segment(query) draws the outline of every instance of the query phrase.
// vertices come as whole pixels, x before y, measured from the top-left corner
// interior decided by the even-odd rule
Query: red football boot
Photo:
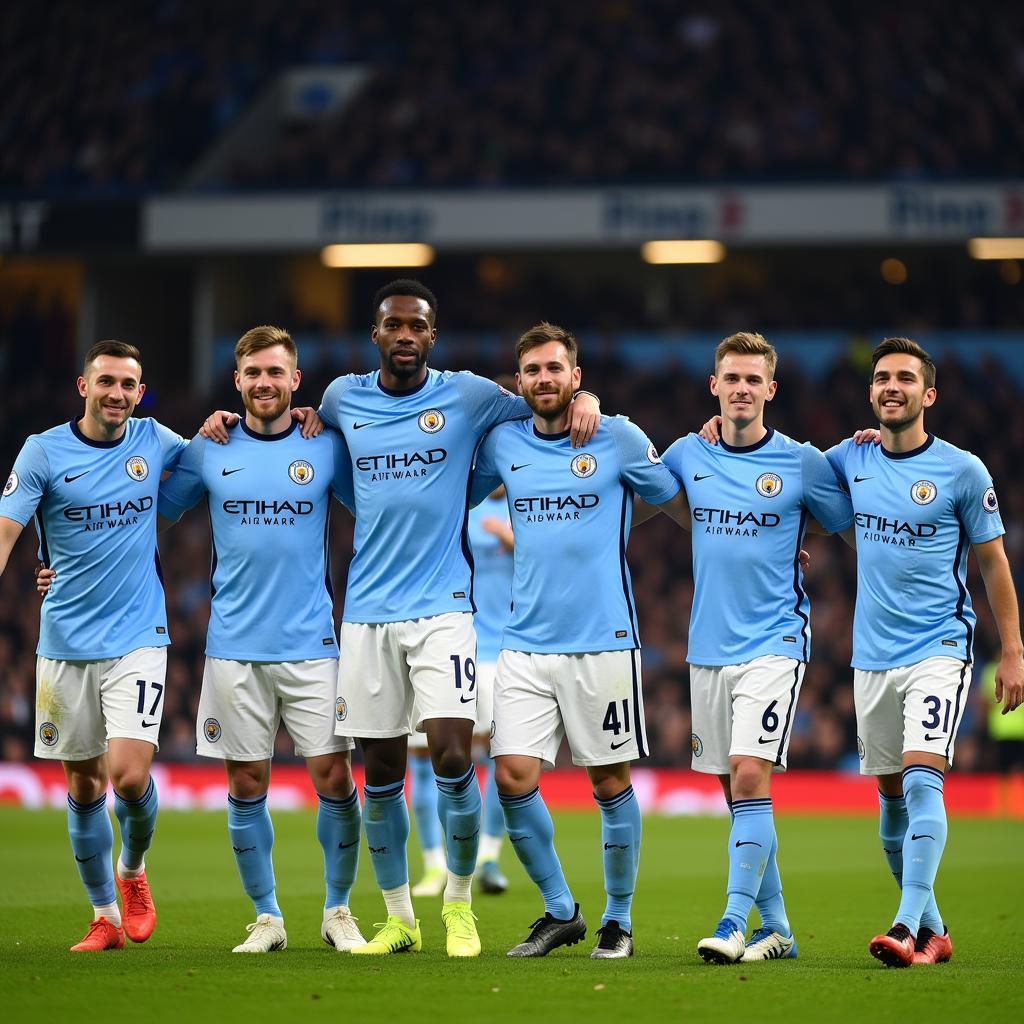
[[[82,941],[69,948],[74,952],[92,952],[123,948],[125,941],[124,931],[121,927],[113,925],[106,917],[100,916],[91,922],[88,932]]]
[[[951,959],[953,949],[947,928],[940,936],[927,927],[922,927],[918,932],[913,959],[913,965],[924,965],[944,963]]]
[[[915,938],[908,928],[901,923],[897,923],[885,934],[876,936],[870,941],[869,948],[871,955],[883,962],[887,967],[909,967],[914,962]]]
[[[122,900],[122,914],[124,931],[128,938],[137,943],[145,942],[155,929],[157,917],[149,885],[144,870],[138,877],[126,879],[115,876]]]

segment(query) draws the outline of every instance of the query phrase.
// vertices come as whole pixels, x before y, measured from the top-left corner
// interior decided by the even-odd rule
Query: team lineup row
[[[995,689],[1006,713],[1021,704],[1024,676],[1018,614],[995,493],[981,461],[925,432],[924,412],[936,399],[934,363],[913,341],[888,338],[874,353],[869,393],[881,444],[843,442],[824,454],[766,427],[763,413],[776,392],[775,351],[759,334],[735,334],[718,345],[710,387],[722,414],[660,455],[641,429],[623,417],[599,416],[596,399],[583,391],[575,338],[547,322],[524,333],[516,345],[517,395],[480,377],[426,367],[436,336],[436,298],[420,283],[403,279],[377,293],[372,333],[381,368],[332,382],[317,413],[290,405],[301,378],[294,342],[281,328],[255,327],[236,345],[236,378],[245,418],[215,412],[192,442],[132,413],[144,390],[138,350],[117,341],[93,346],[77,385],[86,405],[82,418],[27,439],[0,499],[0,570],[28,519],[35,518],[44,570],[37,675],[37,755],[65,763],[70,843],[95,916],[79,950],[105,949],[148,938],[157,920],[143,862],[156,824],[158,796],[149,773],[162,707],[167,635],[155,535],[206,497],[213,536],[211,613],[197,727],[197,750],[227,763],[230,843],[257,916],[238,952],[269,952],[288,943],[274,883],[267,795],[274,735],[283,719],[318,793],[317,835],[325,854],[324,940],[354,954],[380,955],[421,948],[408,878],[405,779],[409,733],[425,737],[437,791],[444,920],[450,957],[481,952],[470,892],[478,860],[496,865],[498,808],[513,849],[544,897],[544,914],[510,956],[537,956],[584,938],[587,926],[559,864],[539,782],[563,739],[590,779],[600,812],[607,901],[593,957],[632,956],[631,909],[641,842],[641,813],[630,783],[629,763],[646,755],[639,635],[626,555],[629,530],[663,511],[692,534],[695,590],[688,641],[695,770],[718,775],[730,807],[727,902],[718,926],[697,944],[700,956],[714,964],[794,957],[798,949],[783,901],[770,789],[772,771],[782,771],[810,645],[810,620],[800,558],[806,532],[837,533],[858,552],[853,668],[862,772],[878,777],[882,847],[902,894],[892,928],[870,940],[871,953],[890,966],[947,961],[953,950],[933,893],[947,830],[941,792],[970,682],[974,615],[965,582],[968,550],[975,551],[1003,643]],[[355,541],[339,637],[334,632],[327,524],[332,495],[355,514]],[[388,921],[367,943],[348,906],[363,828]],[[482,802],[471,755],[477,722],[490,734],[494,792],[481,839]],[[359,738],[367,767],[362,809],[350,774],[352,739]],[[106,795],[109,779],[123,842],[115,870]],[[467,506],[486,508],[470,546]],[[761,925],[747,939],[747,921],[756,905]],[[125,578],[137,586],[128,608],[121,592]]]

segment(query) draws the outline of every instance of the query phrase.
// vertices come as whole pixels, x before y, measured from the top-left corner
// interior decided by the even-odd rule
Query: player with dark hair
[[[976,555],[1003,648],[995,674],[995,697],[1007,714],[1024,700],[1024,665],[1017,599],[1002,540],[1004,531],[992,480],[980,459],[926,432],[924,417],[937,398],[935,364],[919,344],[907,338],[888,338],[873,351],[869,399],[879,423],[881,446],[844,440],[826,455],[851,492],[855,516],[858,576],[853,645],[854,691],[862,774],[878,777],[881,841],[889,867],[901,888],[901,901],[890,930],[871,939],[869,952],[890,967],[940,963],[952,957],[952,943],[934,897],[934,883],[948,833],[943,794],[945,770],[952,766],[956,734],[965,711],[972,672],[975,616],[966,583],[968,552]]]
[[[84,415],[26,440],[0,498],[0,573],[25,525],[34,517],[41,561],[61,576],[42,605],[36,679],[36,756],[63,762],[68,788],[68,827],[74,859],[95,915],[87,934],[73,952],[123,948],[125,935],[137,943],[148,939],[157,921],[144,863],[156,825],[158,796],[150,770],[162,714],[168,632],[156,537],[156,500],[162,473],[175,468],[187,442],[152,419],[131,416],[144,393],[140,352],[121,341],[102,341],[90,348],[76,386],[85,403]],[[122,845],[115,876],[112,867],[113,833],[106,805],[107,784],[112,782]],[[118,908],[115,885],[121,892],[122,908]]]

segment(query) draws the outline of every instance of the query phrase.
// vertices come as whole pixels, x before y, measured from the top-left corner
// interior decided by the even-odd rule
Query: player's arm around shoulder
[[[646,521],[659,511],[663,511],[686,529],[689,525],[689,509],[684,491],[678,479],[664,463],[654,444],[642,429],[624,416],[602,417],[603,429],[607,430],[614,441],[619,458],[621,478],[635,493],[640,503],[634,502],[634,515],[639,514],[639,522],[634,520],[634,526]]]
[[[470,507],[475,507],[482,503],[493,491],[506,482],[504,475],[500,471],[498,457],[498,447],[502,436],[512,430],[511,425],[500,424],[485,435],[478,447],[471,473],[471,482],[469,502]]]
[[[339,502],[344,505],[353,516],[355,515],[355,494],[353,470],[350,450],[343,434],[337,430],[329,428],[322,435],[332,447],[333,465],[333,472],[331,490]]]
[[[840,476],[826,456],[810,443],[803,443],[797,449],[800,466],[803,504],[813,518],[809,532],[827,534],[844,534],[851,529],[854,521],[853,508],[845,478]]]
[[[200,433],[191,440],[181,454],[174,472],[160,484],[157,511],[161,521],[160,528],[165,529],[169,524],[177,522],[187,510],[195,506],[208,491],[203,474],[207,447],[211,442]]]

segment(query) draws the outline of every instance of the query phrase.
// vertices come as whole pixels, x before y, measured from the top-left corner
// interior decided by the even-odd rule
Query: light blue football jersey
[[[159,514],[175,521],[207,495],[212,528],[211,608],[206,651],[210,657],[248,662],[286,662],[338,657],[332,612],[333,592],[330,575],[329,520],[331,493],[351,504],[350,467],[343,437],[330,429],[316,438],[303,439],[294,420],[288,429],[275,435],[259,435],[241,422],[231,430],[227,445],[218,445],[197,435],[188,446],[175,473],[160,487]]]
[[[501,646],[501,634],[510,617],[512,595],[513,553],[507,550],[498,538],[483,527],[484,519],[495,518],[507,523],[510,519],[506,499],[489,497],[470,511],[469,524],[469,538],[474,564],[474,599],[477,609],[474,618],[474,625],[477,638],[477,661],[485,663],[497,661]]]
[[[41,606],[38,654],[58,661],[115,659],[139,648],[169,645],[163,588],[156,542],[156,499],[162,472],[174,468],[187,443],[178,435],[150,418],[130,418],[119,441],[98,443],[82,435],[75,420],[28,438],[19,454],[0,501],[0,515],[25,526],[34,516],[39,542],[39,559],[57,573],[56,581]]]
[[[319,412],[324,421],[344,434],[351,454],[355,501],[355,549],[349,571],[344,612],[345,621],[364,623],[398,622],[447,612],[473,612],[471,558],[467,533],[468,486],[474,452],[483,433],[500,422],[531,415],[525,401],[490,381],[467,372],[430,370],[421,386],[410,392],[392,392],[380,385],[379,372],[338,377],[326,390]]]
[[[805,591],[798,556],[808,521],[814,517],[830,534],[844,530],[852,524],[852,507],[835,474],[820,451],[769,428],[763,440],[751,446],[710,445],[694,433],[677,440],[666,452],[663,460],[685,487],[691,511],[694,591],[689,630],[687,659],[690,664],[708,666],[739,665],[765,655],[779,655],[805,662],[810,658],[809,601]]]
[[[572,449],[567,431],[556,435],[538,435],[532,420],[507,423],[493,430],[481,444],[473,480],[472,499],[474,504],[504,482],[515,538],[512,616],[502,636],[502,649],[536,653],[589,653],[640,648],[640,641],[626,553],[634,493],[654,505],[670,500],[681,489],[642,430],[623,416],[602,416],[600,429],[583,449]]]
[[[865,670],[881,670],[915,664],[935,655],[970,661],[976,619],[966,581],[969,546],[994,539],[1005,533],[990,475],[977,457],[929,434],[925,445],[908,453],[889,453],[881,446],[844,440],[825,454],[849,489],[855,513],[858,573],[852,666]]]

